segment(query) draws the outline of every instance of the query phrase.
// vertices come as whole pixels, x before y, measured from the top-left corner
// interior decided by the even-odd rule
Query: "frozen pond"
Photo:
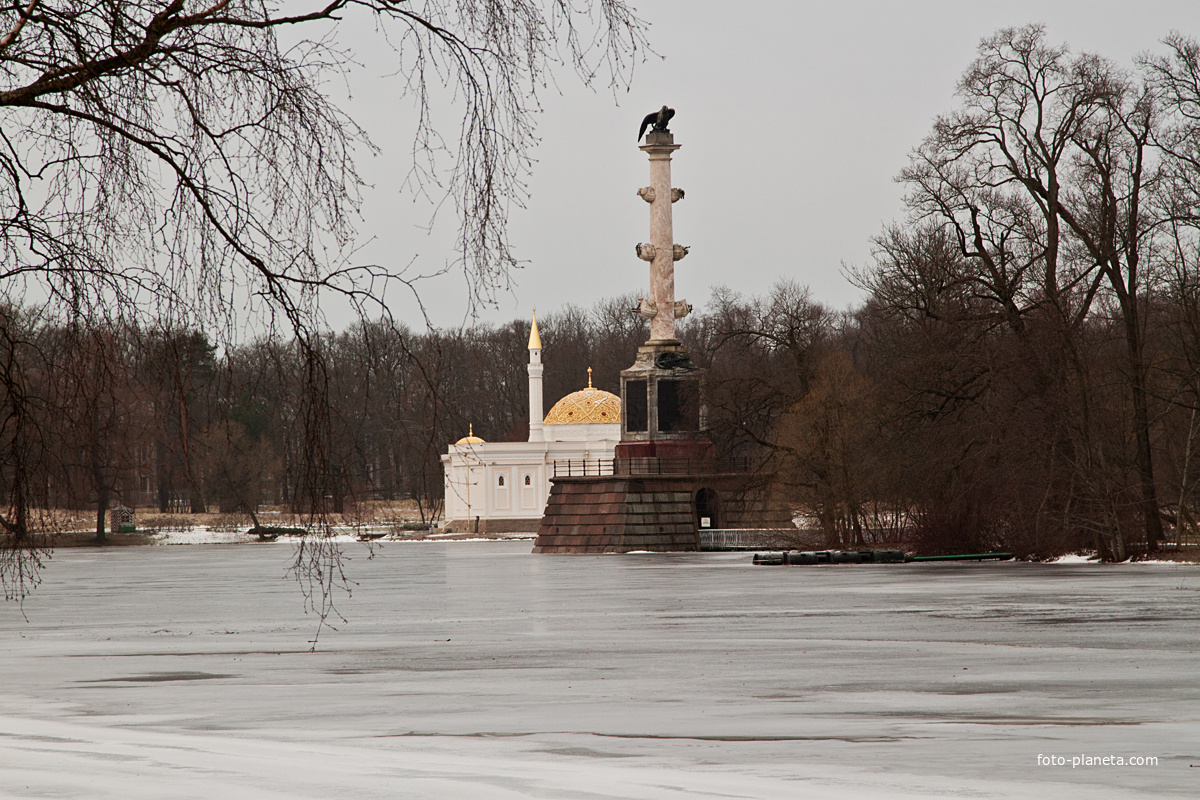
[[[350,622],[322,635],[317,653],[307,652],[315,620],[302,614],[298,590],[282,577],[291,551],[287,544],[59,550],[24,610],[0,605],[0,797],[107,798],[834,798],[1081,798],[1196,797],[1200,771],[1200,567],[1189,565],[912,564],[891,566],[752,567],[749,554],[534,556],[529,542],[385,544],[370,561],[364,548],[350,544],[354,597],[339,604]],[[1151,765],[1071,765],[1080,756],[1158,759]],[[1038,758],[1063,757],[1062,767]]]

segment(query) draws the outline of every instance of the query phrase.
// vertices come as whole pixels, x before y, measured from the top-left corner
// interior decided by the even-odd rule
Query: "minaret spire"
[[[542,348],[539,331],[536,319],[536,306],[533,310],[531,329],[529,340],[528,349],[532,350],[536,349],[540,351]]]

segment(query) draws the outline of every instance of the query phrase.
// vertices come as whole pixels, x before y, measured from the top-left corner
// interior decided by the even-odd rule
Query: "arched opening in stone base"
[[[720,528],[719,519],[718,498],[717,494],[713,489],[705,487],[698,490],[695,496],[695,504],[697,527],[702,530]]]

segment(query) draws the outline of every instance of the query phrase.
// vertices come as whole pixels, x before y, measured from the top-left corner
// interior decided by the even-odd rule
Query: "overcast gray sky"
[[[708,0],[634,0],[658,55],[637,66],[631,89],[616,98],[602,86],[590,91],[566,74],[544,96],[528,202],[511,213],[510,236],[524,267],[514,275],[514,288],[480,316],[493,322],[527,315],[532,305],[548,312],[569,303],[587,306],[601,298],[644,289],[648,266],[636,258],[633,245],[648,238],[648,211],[634,191],[647,182],[648,165],[635,140],[640,118],[666,102],[678,111],[670,126],[681,149],[673,161],[673,182],[688,194],[675,208],[675,240],[693,249],[677,266],[676,293],[701,308],[714,285],[725,284],[747,294],[761,294],[782,277],[810,286],[815,298],[839,309],[857,303],[862,295],[843,277],[842,266],[870,263],[871,237],[905,213],[895,176],[938,114],[953,108],[956,81],[973,58],[978,41],[1003,27],[1043,22],[1051,41],[1095,52],[1128,66],[1138,52],[1161,50],[1160,40],[1173,29],[1200,37],[1200,7],[1194,1],[1143,2],[785,2],[733,3]],[[380,54],[365,52],[350,111],[366,125],[382,154],[361,164],[369,182],[361,233],[372,238],[356,258],[430,273],[450,260],[452,208],[443,209],[434,233],[426,232],[430,210],[400,188],[411,146],[408,107]],[[436,326],[460,324],[468,308],[461,274],[423,283],[422,296]],[[397,292],[391,299],[396,316],[417,321],[412,300]],[[339,328],[347,318],[333,304],[326,308],[331,324]]]

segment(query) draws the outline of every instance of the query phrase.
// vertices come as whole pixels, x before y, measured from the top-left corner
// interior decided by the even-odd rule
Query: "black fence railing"
[[[689,458],[651,458],[575,459],[557,460],[553,462],[553,477],[628,476],[717,473],[745,473],[754,470],[762,461],[747,457],[719,459]]]
[[[553,465],[553,477],[567,477],[612,476],[614,473],[613,469],[614,459],[568,459],[564,460],[554,460]]]

